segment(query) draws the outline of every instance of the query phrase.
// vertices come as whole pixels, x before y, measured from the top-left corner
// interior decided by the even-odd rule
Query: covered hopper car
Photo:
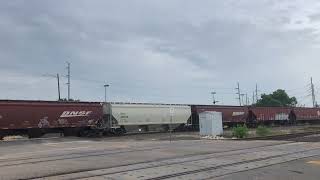
[[[214,111],[221,112],[223,120],[224,125],[232,126],[239,124],[246,124],[249,126],[256,126],[260,124],[292,124],[309,122],[310,123],[320,123],[320,108],[291,107],[270,107],[236,106],[227,106],[205,105],[192,105],[192,116],[193,116],[192,120],[193,127],[197,127],[199,123],[198,120],[198,114],[205,111]]]
[[[103,122],[103,118],[102,107],[100,103],[61,102],[43,101],[4,101],[0,101],[0,138],[10,135],[28,134],[30,138],[39,137],[48,132],[57,132],[64,133],[64,135],[85,135],[86,133],[96,131],[102,128]]]
[[[242,124],[246,123],[248,115],[248,110],[246,107],[240,106],[226,106],[208,105],[192,105],[192,125],[194,129],[198,129],[199,121],[199,114],[202,112],[208,111],[212,111],[221,112],[222,114],[222,120],[225,125]]]
[[[156,104],[138,103],[109,103],[104,105],[104,112],[111,121],[106,124],[111,124],[112,130],[122,133],[129,131],[131,132],[136,131],[167,131],[170,129],[182,129],[192,122],[190,121],[191,115],[191,107],[187,105]]]
[[[147,103],[111,103],[89,102],[67,102],[45,101],[0,100],[0,139],[8,135],[14,135],[27,134],[30,138],[39,137],[45,133],[54,132],[59,132],[67,136],[71,135],[86,136],[106,134],[122,134],[128,132],[138,132],[180,130],[199,129],[199,113],[207,111],[212,111],[221,112],[224,125],[232,126],[240,124],[246,124],[250,126],[255,126],[259,124],[293,124],[301,122],[320,122],[320,108],[281,107],[264,107],[230,106],[204,105],[155,104]]]
[[[296,114],[296,119],[302,122],[320,122],[320,108],[308,108],[303,107],[299,108],[295,108],[294,110],[295,116]]]
[[[251,117],[250,122],[253,122],[257,124],[295,124],[297,119],[295,111],[295,109],[290,107],[249,107],[248,110],[250,112],[254,115],[252,116]]]
[[[31,138],[39,137],[46,133],[57,132],[63,133],[66,136],[73,135],[84,136],[88,136],[106,134],[122,134],[127,132],[148,131],[165,131],[183,128],[190,123],[191,111],[191,107],[186,105],[156,104],[134,103],[110,103],[88,102],[67,102],[45,101],[24,101],[2,100],[0,103],[0,139],[8,135],[22,135],[26,134]]]

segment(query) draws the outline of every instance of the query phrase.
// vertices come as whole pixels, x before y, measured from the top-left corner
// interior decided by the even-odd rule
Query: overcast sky
[[[194,103],[209,104],[212,100],[210,92],[217,91],[216,97],[220,104],[237,104],[235,85],[239,82],[242,93],[248,93],[250,101],[257,82],[259,87],[259,93],[268,93],[279,88],[286,89],[292,95],[296,96],[301,104],[310,105],[309,89],[310,77],[313,76],[317,93],[320,86],[320,2],[316,0],[312,1],[278,0],[192,0],[160,0],[156,1],[146,0],[68,0],[64,1],[36,0],[21,1],[21,0],[0,1],[0,99],[32,99],[57,100],[56,80],[42,75],[58,73],[62,76],[66,75],[66,61],[71,62],[71,98],[89,101],[102,101],[104,97],[104,82],[111,84],[107,99],[115,101],[179,103]],[[67,97],[66,78],[61,76],[62,96]]]

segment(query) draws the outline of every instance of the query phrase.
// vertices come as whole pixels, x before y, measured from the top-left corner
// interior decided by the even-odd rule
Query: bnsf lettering
[[[65,117],[63,118],[70,117],[78,117],[89,116],[90,113],[92,113],[92,111],[64,111],[60,117]]]

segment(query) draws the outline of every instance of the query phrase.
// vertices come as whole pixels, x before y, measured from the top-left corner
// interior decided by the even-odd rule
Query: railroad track
[[[124,165],[110,167],[106,168],[88,169],[77,171],[62,173],[52,174],[48,176],[40,177],[33,177],[36,178],[51,178],[55,179],[58,176],[66,176],[79,173],[85,173],[85,175],[80,177],[72,178],[66,178],[72,180],[73,179],[75,180],[81,178],[88,178],[97,177],[95,176],[88,175],[90,171],[112,169],[119,168],[119,169],[128,167],[129,166],[138,166],[137,168],[133,168],[129,170],[120,170],[115,172],[100,174],[97,176],[112,175],[120,173],[125,173],[153,168],[161,167],[164,166],[177,165],[185,163],[195,162],[196,161],[207,160],[211,158],[222,157],[226,157],[231,155],[234,156],[251,153],[255,152],[260,149],[264,150],[264,149],[268,148],[272,149],[276,146],[280,147],[289,144],[293,144],[296,142],[286,142],[288,143],[283,143],[266,145],[247,148],[243,148],[226,151],[221,151],[209,153],[195,154],[186,155],[174,158],[165,158],[148,161],[141,162],[128,164]],[[154,162],[161,162],[163,163],[158,163],[154,164]],[[148,164],[145,166],[143,165]],[[144,166],[142,167],[139,166]],[[181,174],[177,175],[178,176]]]
[[[272,156],[250,160],[240,162],[225,164],[217,166],[213,166],[196,170],[183,172],[179,173],[166,175],[158,177],[153,178],[149,178],[146,180],[160,180],[183,176],[188,175],[205,172],[223,168],[231,167],[233,166],[246,164],[256,162],[267,160],[269,159],[281,157],[295,154],[300,153],[304,153],[316,150],[317,149],[310,149],[312,150],[307,150],[295,152],[284,154]],[[220,176],[224,176],[233,173],[229,173],[225,174],[217,176],[212,176],[208,178],[215,178]],[[274,165],[283,163],[285,162],[280,162],[282,163],[275,163],[270,165]],[[298,159],[293,159],[295,160],[302,159],[300,158],[296,158]],[[309,156],[307,157],[311,157],[313,156]],[[320,149],[320,148],[316,148],[319,149]],[[301,157],[304,158],[306,157]],[[284,161],[287,162],[289,161]],[[265,167],[267,166],[262,166]],[[316,156],[315,154],[314,156]],[[261,168],[260,166],[259,168]],[[250,170],[252,170],[251,168]]]
[[[0,167],[21,165],[39,163],[51,161],[57,161],[61,160],[82,158],[98,156],[106,156],[111,155],[131,152],[146,151],[146,152],[163,148],[169,146],[169,142],[168,144],[155,147],[154,146],[147,148],[145,147],[140,149],[138,148],[132,148],[125,151],[120,151],[124,149],[113,149],[106,152],[106,150],[103,150],[91,152],[85,152],[65,154],[63,156],[59,155],[52,155],[53,159],[40,159],[46,157],[34,157],[23,159],[4,159],[0,161],[0,162],[10,163],[8,164],[4,164],[0,165]],[[247,148],[236,149],[228,151],[219,151],[208,153],[201,153],[187,155],[174,158],[163,158],[154,160],[135,163],[123,165],[116,167],[107,167],[107,169],[114,168],[119,168],[127,166],[133,166],[160,161],[179,160],[184,158],[188,158],[195,157],[196,159],[189,160],[182,162],[176,162],[168,163],[161,165],[154,165],[146,167],[139,169],[133,169],[129,171],[115,172],[118,173],[125,173],[164,166],[172,165],[176,165],[198,161],[208,159],[208,156],[221,157],[228,156],[231,154],[224,155],[222,154],[231,153],[234,155],[240,155],[246,152],[250,151],[254,151],[260,148],[263,150],[268,147],[280,146],[284,144],[293,144],[297,142],[288,141],[284,143],[280,142],[277,144],[273,144],[253,147]],[[97,170],[102,170],[106,168],[92,168],[90,169],[83,169],[75,171],[62,173],[51,174],[44,177],[48,178],[63,175],[67,175],[75,173],[79,173]],[[307,136],[305,135],[310,135],[310,131],[309,133],[299,133],[295,136],[290,135],[282,136],[282,140],[285,139],[290,139],[296,137],[301,137],[302,135]],[[196,172],[198,171],[189,171],[194,174],[202,172],[210,171],[210,169],[203,168],[202,171]],[[185,174],[176,173],[176,177],[183,176]],[[116,173],[107,173],[101,175],[111,175]],[[31,160],[26,162],[18,162],[24,160]],[[67,157],[71,155],[76,155],[78,156]],[[229,164],[229,166],[236,165],[238,164]],[[190,146],[195,145],[190,142]],[[256,161],[261,161],[264,159],[260,159]],[[92,177],[96,177],[94,176],[89,176],[86,178]],[[249,162],[244,163],[251,163],[251,161],[247,161]],[[36,178],[42,178],[40,177],[33,177]],[[314,134],[317,132],[311,132]],[[173,174],[172,177],[175,177]]]
[[[270,136],[254,137],[250,138],[238,139],[236,140],[291,140],[296,138],[308,136],[318,134],[320,134],[320,131],[311,131],[313,132],[308,132],[296,133],[288,134],[276,135]]]
[[[81,171],[78,173],[85,172],[85,175],[79,176],[73,175],[70,177],[67,176],[72,174],[71,173],[65,174],[58,176],[49,176],[38,178],[41,179],[51,178],[56,179],[66,179],[70,180],[91,178],[104,176],[105,177],[109,177],[112,179],[116,179],[117,177],[121,177],[121,175],[133,173],[142,175],[138,177],[132,177],[132,179],[160,180],[186,176],[190,179],[190,176],[200,173],[207,172],[214,170],[222,169],[241,165],[266,161],[271,159],[284,158],[282,162],[267,164],[258,166],[255,168],[259,168],[277,164],[279,164],[308,157],[318,156],[320,148],[312,148],[314,149],[296,151],[288,153],[284,153],[271,156],[268,156],[259,158],[255,158],[248,160],[243,161],[238,159],[236,163],[228,163],[206,167],[201,167],[197,169],[191,170],[186,169],[188,168],[179,169],[183,171],[175,173],[162,175],[154,177],[148,177],[142,174],[150,169],[157,168],[166,168],[172,166],[188,167],[188,163],[192,163],[200,161],[210,161],[214,162],[216,157],[231,156],[236,156],[241,153],[229,154],[222,155],[216,154],[215,156],[207,157],[192,157],[195,159],[185,160],[179,161],[184,158],[180,158],[170,159],[172,163],[165,162],[161,162],[157,163],[151,162],[150,164],[146,163],[133,164],[117,167],[113,167],[105,169],[99,169],[99,171],[108,171],[108,169],[122,168],[126,169],[129,168],[129,170],[122,170],[114,171],[93,175],[89,172]],[[236,172],[231,172],[212,176],[205,178],[207,179],[211,179],[215,177],[224,176]],[[143,167],[134,168],[130,169],[129,166],[134,166],[139,165]],[[237,172],[239,172],[248,170],[252,169],[245,169]],[[317,154],[316,154],[312,151],[317,151]],[[304,155],[309,152],[311,154]],[[247,152],[248,154],[253,152]],[[178,161],[177,163],[173,161]],[[145,164],[145,166],[142,165]]]
[[[48,155],[35,157],[23,158],[12,158],[0,159],[0,167],[11,166],[22,165],[24,164],[37,163],[55,161],[71,159],[75,159],[89,157],[94,157],[112,155],[124,153],[136,152],[141,151],[150,151],[164,148],[168,145],[161,145],[161,146],[149,148],[134,148],[123,150],[123,148],[107,150],[104,149],[96,151],[82,152],[74,153],[76,152],[60,155],[62,154],[52,155]],[[290,134],[271,136],[261,137],[238,139],[236,140],[288,140],[296,138],[301,137],[317,134],[320,134],[320,130],[316,132],[310,132],[302,133]],[[18,163],[14,163],[20,161],[25,161],[27,162]],[[235,150],[230,150],[232,151],[243,150],[241,149],[237,149]],[[270,145],[265,145],[267,146],[258,146],[261,147],[267,147]],[[259,148],[257,147],[252,147],[255,148]],[[49,159],[49,158],[53,158],[54,159]],[[36,160],[37,161],[32,161],[32,160]],[[1,163],[5,163],[6,164],[1,164]],[[131,134],[129,135],[133,135],[135,134]],[[284,143],[280,143],[278,144],[282,144]],[[220,152],[216,152],[214,153],[218,153]],[[192,144],[189,145],[192,146]],[[153,132],[156,133],[158,132]],[[249,148],[244,148],[247,149]],[[229,152],[231,151],[226,151]]]
[[[32,164],[37,163],[54,161],[65,160],[70,159],[68,160],[90,157],[94,157],[111,155],[128,153],[133,152],[146,151],[150,151],[165,148],[169,145],[170,145],[168,142],[168,144],[156,146],[146,146],[142,148],[136,147],[126,148],[106,149],[97,150],[91,151],[78,152],[78,153],[74,152],[66,154],[62,154],[46,155],[33,157],[19,158],[6,158],[0,159],[0,163],[0,167],[10,166],[14,166],[26,164]],[[187,145],[182,145],[185,146],[193,146],[193,145],[192,141]],[[28,162],[14,163],[21,161],[26,161]],[[69,156],[74,156],[72,157],[67,157]],[[49,158],[53,158],[54,159],[49,159]],[[7,163],[5,164],[1,164],[2,163]],[[31,161],[34,160],[36,161]]]
[[[55,161],[64,160],[69,160],[82,158],[93,157],[105,156],[112,155],[130,153],[130,152],[149,151],[162,149],[168,147],[169,145],[173,146],[175,144],[166,143],[168,144],[156,146],[145,146],[142,148],[137,147],[127,148],[105,149],[90,151],[78,152],[74,152],[66,154],[62,154],[46,155],[33,157],[17,158],[4,158],[0,159],[0,167],[13,166],[28,164],[33,164],[38,163]],[[186,144],[182,145],[185,147],[195,145],[191,142],[186,145]],[[278,143],[281,144],[283,143]]]

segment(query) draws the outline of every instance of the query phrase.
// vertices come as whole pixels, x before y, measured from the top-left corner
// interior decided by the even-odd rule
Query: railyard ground
[[[269,132],[268,136],[278,135],[291,134],[307,132],[311,132],[320,131],[320,125],[316,125],[314,124],[310,125],[306,124],[301,124],[303,125],[286,126],[288,125],[280,126],[276,126],[274,127],[268,126]],[[164,140],[168,139],[169,135],[166,133],[159,133],[161,134],[135,135],[116,137],[115,139],[118,140],[118,138],[124,139],[129,138],[127,139],[144,140],[151,140],[155,139],[160,140]],[[184,133],[175,132],[173,137],[177,140],[197,140],[201,139],[198,132],[182,132]],[[28,136],[10,136],[4,138],[5,141],[24,140],[28,140]],[[225,128],[224,131],[223,137],[227,139],[229,139],[233,138],[232,135],[232,128]],[[260,136],[256,134],[256,128],[249,128],[248,136],[249,138],[254,137],[258,137]],[[45,135],[45,137],[56,137],[61,136],[56,134],[54,135]],[[109,137],[109,141],[110,140],[115,138],[113,137]]]
[[[118,137],[90,138],[62,137],[48,136],[44,138],[31,140],[23,139],[0,142],[0,179],[126,179],[217,179],[221,180],[232,179],[246,180],[293,179],[311,179],[318,180],[320,176],[320,135],[315,135],[283,141],[249,141],[215,140],[200,139],[196,132],[172,133],[172,139],[170,143],[170,134],[166,133],[133,135]]]

